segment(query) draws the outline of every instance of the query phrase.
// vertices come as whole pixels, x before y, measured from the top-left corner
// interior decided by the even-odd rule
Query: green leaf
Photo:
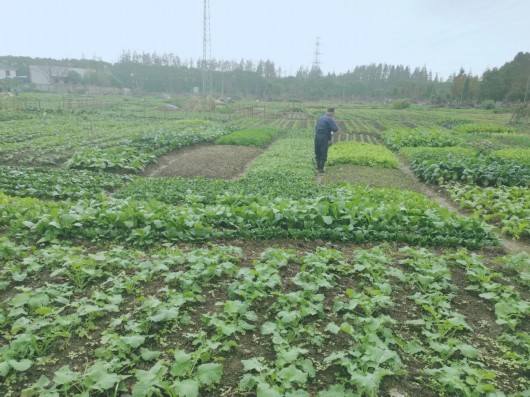
[[[213,383],[217,383],[221,380],[223,373],[223,365],[214,363],[206,363],[208,364],[203,364],[197,367],[197,373],[200,384],[205,385],[212,385]]]
[[[284,380],[286,384],[290,386],[292,383],[305,384],[307,381],[307,374],[297,368],[293,365],[283,368],[278,373],[278,377]]]
[[[479,354],[479,350],[474,347],[473,346],[466,343],[462,343],[458,345],[458,348],[466,358],[476,358]]]
[[[282,397],[282,394],[267,384],[263,383],[259,383],[257,387],[256,393],[256,397]]]
[[[178,318],[179,313],[179,309],[177,308],[170,308],[164,307],[159,309],[156,313],[149,317],[149,320],[155,322],[162,322],[176,320],[174,319]]]
[[[174,382],[172,386],[177,393],[178,397],[195,397],[199,396],[199,382],[195,379],[186,379],[188,380]]]
[[[293,390],[287,391],[286,390],[285,397],[310,397],[310,395],[307,391],[298,389],[300,390]]]
[[[276,324],[268,321],[261,326],[261,333],[265,335],[273,334],[275,332],[276,328]]]
[[[109,372],[110,364],[100,361],[96,361],[87,371],[85,381],[89,383],[89,389],[103,391],[113,387],[121,381],[121,376]]]
[[[341,384],[337,384],[330,386],[328,389],[321,391],[317,394],[317,397],[354,397],[357,395],[347,390],[346,390],[345,386]]]
[[[487,300],[491,300],[496,299],[498,295],[494,292],[485,292],[487,293],[483,293],[479,294],[480,297]]]
[[[14,307],[19,307],[24,305],[28,303],[30,299],[30,295],[26,293],[20,293],[16,295],[15,296],[15,297],[11,299],[10,304]]]
[[[145,341],[145,337],[141,335],[135,334],[137,335],[125,336],[121,338],[124,343],[133,348],[137,348],[142,345]]]
[[[27,278],[28,274],[26,273],[14,273],[12,274],[12,278],[14,281],[21,282],[23,281]]]
[[[247,372],[254,370],[258,372],[260,372],[264,369],[266,368],[262,362],[263,358],[264,357],[258,357],[247,360],[241,360],[241,362],[244,368],[244,371]]]
[[[44,315],[49,314],[54,310],[50,307],[46,306],[41,306],[43,307],[40,307],[35,310],[35,314]]]
[[[299,311],[280,311],[277,315],[278,318],[285,323],[292,323],[296,321],[300,316],[300,315]]]
[[[334,334],[336,334],[340,331],[340,327],[334,323],[332,322],[330,323],[328,323],[328,324],[325,329],[325,330]]]
[[[23,359],[19,361],[13,360],[8,360],[9,365],[14,369],[19,372],[23,372],[30,368],[31,367],[33,363],[31,360],[27,359]]]
[[[156,359],[160,356],[161,352],[159,351],[154,351],[144,348],[140,348],[140,352],[141,356],[144,361],[150,361]]]
[[[71,371],[69,365],[65,365],[58,370],[54,373],[53,382],[60,385],[67,384],[68,384],[74,381],[80,377],[80,373]]]
[[[167,387],[164,377],[167,372],[167,368],[165,366],[162,362],[157,362],[152,368],[146,371],[144,370],[137,370],[136,375],[137,382],[134,387],[132,395],[134,397],[140,397],[147,396],[151,395],[151,391],[154,387],[159,388],[157,387],[163,388]]]
[[[171,370],[171,374],[176,377],[179,377],[185,375],[190,371],[193,364],[192,362],[192,358],[191,354],[189,354],[182,350],[176,350],[174,354],[174,363]]]
[[[389,371],[379,368],[372,373],[364,373],[358,372],[351,374],[351,379],[354,384],[358,386],[359,390],[363,391],[362,395],[375,395],[375,391],[379,388],[380,381],[384,375],[391,375],[393,372]]]
[[[333,223],[333,217],[329,216],[323,216],[322,218],[325,224],[330,225]]]
[[[285,362],[290,363],[294,362],[298,358],[301,353],[304,354],[302,353],[308,352],[304,349],[303,349],[296,347],[294,347],[288,350],[284,350],[279,353],[279,355]]]
[[[412,341],[407,343],[402,347],[403,349],[407,354],[412,354],[410,355],[416,354],[425,350],[419,343],[415,341]]]
[[[0,291],[6,291],[10,284],[9,282],[4,280],[0,280]]]
[[[4,377],[8,374],[11,367],[8,362],[4,361],[5,362],[0,362],[0,376]]]

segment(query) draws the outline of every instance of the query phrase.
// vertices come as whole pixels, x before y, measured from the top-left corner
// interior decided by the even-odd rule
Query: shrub
[[[491,110],[495,108],[495,102],[492,100],[487,100],[482,103],[482,107],[487,110]]]
[[[410,104],[408,100],[396,100],[390,103],[392,104],[390,105],[392,109],[400,110],[409,108],[410,106]]]

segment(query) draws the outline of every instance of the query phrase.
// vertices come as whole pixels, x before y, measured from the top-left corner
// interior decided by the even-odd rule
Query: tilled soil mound
[[[236,178],[243,174],[251,162],[263,152],[263,149],[252,147],[248,147],[229,145],[200,144],[179,149],[159,158],[157,162],[146,169],[142,176],[161,177],[170,177],[174,176],[183,177],[202,177],[222,179],[231,179]]]

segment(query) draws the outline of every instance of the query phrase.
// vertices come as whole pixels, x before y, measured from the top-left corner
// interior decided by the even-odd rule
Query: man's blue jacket
[[[320,116],[317,121],[315,128],[316,135],[317,134],[326,134],[329,140],[330,138],[331,140],[331,132],[337,132],[338,128],[332,117],[331,117],[326,114],[327,115]]]

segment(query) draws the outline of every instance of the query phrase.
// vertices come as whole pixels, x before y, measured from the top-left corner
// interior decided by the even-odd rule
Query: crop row
[[[430,382],[440,395],[460,395],[464,396],[485,395],[494,395],[500,391],[494,386],[496,371],[487,368],[486,362],[494,362],[495,353],[482,353],[479,348],[481,344],[474,344],[466,334],[475,331],[462,313],[454,309],[455,304],[462,305],[456,298],[459,288],[453,283],[450,265],[462,267],[467,270],[471,285],[466,289],[480,292],[491,291],[479,296],[486,300],[498,298],[495,308],[498,324],[507,324],[513,332],[522,319],[530,315],[530,304],[519,297],[512,287],[506,288],[492,280],[500,275],[490,271],[477,255],[469,256],[464,252],[438,257],[423,249],[418,250],[407,247],[401,250],[405,258],[400,260],[401,264],[412,270],[402,281],[418,286],[418,291],[406,297],[413,301],[422,312],[421,318],[405,321],[410,330],[419,329],[422,338],[413,337],[408,341],[407,348],[423,359],[427,367],[424,372],[432,377]],[[529,364],[522,357],[514,356],[514,361],[524,368]],[[486,279],[479,279],[472,276],[480,274],[489,275],[490,284],[486,284]],[[522,336],[523,345],[527,343]],[[526,344],[525,351],[530,346]]]
[[[258,196],[266,196],[272,199],[276,197],[286,197],[294,199],[319,196],[327,189],[315,183],[314,178],[312,131],[305,129],[290,130],[278,140],[253,162],[244,176],[236,180],[226,181],[201,178],[139,178],[124,187],[116,196],[122,198],[131,198],[139,200],[147,200],[154,199],[172,204],[181,204],[191,202],[199,202],[207,204],[215,204],[217,196],[237,196],[241,195]]]
[[[464,209],[472,211],[476,215],[483,217],[486,221],[495,223],[500,225],[501,231],[516,238],[525,237],[530,237],[530,193],[527,187],[486,187],[472,186],[460,184],[452,184],[446,186],[453,200],[461,205]]]
[[[398,168],[398,163],[394,154],[382,145],[356,142],[338,142],[329,148],[328,161],[328,165],[349,164],[371,166],[377,166],[385,168]]]
[[[0,150],[0,160],[5,163],[25,165],[58,165],[66,161],[77,151],[88,150],[103,151],[109,148],[131,146],[143,152],[153,153],[157,156],[182,145],[198,141],[196,135],[201,135],[203,130],[223,131],[220,135],[212,136],[211,140],[230,131],[232,125],[224,121],[213,121],[167,118],[159,113],[144,117],[140,114],[121,113],[117,111],[105,112],[91,112],[76,114],[68,112],[55,112],[43,111],[32,114],[22,113],[25,117],[21,120],[15,119],[0,123],[0,136],[2,136],[2,144]]]
[[[394,149],[399,149],[399,154],[407,158],[414,173],[424,182],[445,187],[454,200],[459,203],[464,209],[469,210],[500,227],[501,232],[516,238],[528,236],[529,224],[527,210],[530,202],[528,196],[521,193],[530,185],[530,167],[528,162],[530,157],[530,141],[527,134],[515,134],[514,129],[499,125],[474,123],[469,120],[444,120],[439,123],[447,128],[442,134],[435,130],[412,129],[392,130],[384,133],[385,143]]]
[[[515,383],[513,374],[527,369],[530,344],[523,322],[530,316],[529,305],[514,289],[501,284],[500,275],[488,269],[481,257],[462,251],[441,256],[425,249],[406,247],[393,257],[379,247],[348,253],[324,247],[300,254],[291,249],[266,248],[250,263],[242,263],[245,257],[239,247],[211,245],[207,248],[184,249],[160,245],[143,251],[119,246],[96,250],[57,244],[43,248],[21,245],[2,237],[0,247],[5,264],[0,271],[0,335],[5,342],[0,349],[0,374],[6,381],[0,387],[0,391],[35,396],[61,394],[132,393],[132,397],[164,393],[173,396],[215,395],[220,385],[260,395],[281,396],[377,395],[385,378],[405,383],[417,381],[437,393],[472,396],[478,389],[482,394],[523,391],[530,384],[520,375]],[[472,329],[466,316],[452,307],[457,289],[452,279],[452,267],[466,270],[470,294],[493,306],[502,333],[497,346],[487,351],[478,348],[483,341]],[[393,317],[398,305],[410,307],[403,299],[414,303],[417,307],[403,324]],[[497,366],[490,356],[504,350],[503,365]],[[226,380],[223,375],[231,368],[239,368]],[[29,386],[22,381],[28,374]]]
[[[0,166],[0,190],[9,195],[21,197],[30,197],[59,200],[92,197],[106,191],[115,190],[133,179],[128,176],[122,176],[104,173],[98,173],[82,170],[65,170],[54,168],[49,168],[41,167],[31,168]]]
[[[524,165],[516,161],[503,160],[491,157],[467,157],[463,158],[449,154],[444,159],[434,158],[416,158],[411,161],[411,167],[420,179],[430,184],[436,184],[441,185],[448,182],[460,182],[473,185],[474,184],[481,186],[520,186],[524,187],[530,185],[530,165]]]
[[[194,205],[172,206],[158,202],[143,202],[102,197],[90,200],[80,200],[75,203],[47,203],[36,200],[32,201],[0,195],[0,225],[6,226],[12,235],[50,242],[60,239],[72,239],[85,238],[91,241],[127,241],[139,244],[150,244],[156,241],[193,241],[220,238],[296,238],[312,240],[323,238],[332,240],[365,241],[398,241],[426,245],[462,245],[470,247],[478,247],[498,243],[490,228],[475,218],[465,219],[443,208],[421,195],[407,191],[392,191],[381,189],[355,188],[347,189],[337,189],[335,193],[315,198],[297,200],[278,198],[271,201],[266,197],[250,197],[246,195],[220,197],[214,205]]]
[[[66,162],[66,166],[70,168],[93,169],[99,170],[105,169],[141,171],[150,163],[154,162],[156,158],[173,150],[181,147],[207,141],[213,141],[218,138],[229,133],[227,129],[217,123],[206,121],[197,121],[186,120],[174,122],[171,129],[163,130],[145,134],[124,141],[122,145],[106,148],[83,149],[75,152],[71,158]]]
[[[423,128],[403,128],[387,130],[383,134],[383,139],[386,145],[393,150],[397,150],[403,147],[433,147],[458,146],[461,141],[457,134],[450,130],[439,128]]]
[[[220,137],[215,140],[216,145],[217,144],[236,145],[247,146],[264,147],[270,144],[273,139],[278,135],[279,131],[272,128],[265,128],[256,128],[237,131],[231,133]]]

